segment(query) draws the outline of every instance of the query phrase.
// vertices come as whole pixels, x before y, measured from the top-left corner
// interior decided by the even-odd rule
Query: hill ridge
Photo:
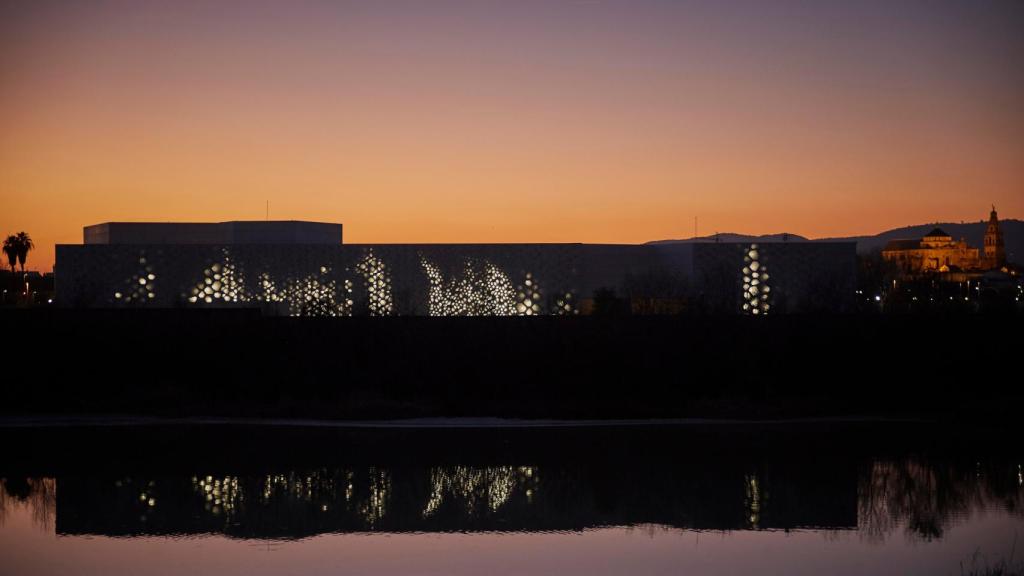
[[[815,242],[856,242],[858,253],[865,254],[880,250],[891,240],[920,238],[936,227],[940,228],[956,239],[964,238],[973,247],[982,248],[987,219],[971,222],[934,222],[910,225],[891,229],[872,235],[836,237],[810,238],[797,234],[785,232],[760,235],[751,235],[732,232],[680,239],[667,239],[650,241],[646,244],[669,244],[702,243],[719,241],[732,242],[776,242],[780,241]],[[1000,225],[1005,239],[1007,256],[1012,261],[1019,262],[1024,253],[1024,221],[1013,218],[1000,220]]]

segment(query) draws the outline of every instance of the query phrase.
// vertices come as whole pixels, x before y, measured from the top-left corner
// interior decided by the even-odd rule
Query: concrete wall
[[[269,312],[296,315],[476,315],[574,313],[579,295],[578,267],[580,245],[254,245],[155,245],[57,245],[56,281],[59,305],[78,307],[146,306],[150,307],[207,306],[258,306]],[[516,309],[529,301],[529,309]]]
[[[762,289],[759,295],[768,297],[764,302],[770,307],[768,313],[783,313],[829,311],[844,312],[852,309],[856,284],[856,244],[848,242],[784,242],[780,243],[710,243],[694,245],[694,291],[707,309],[721,312],[742,311],[745,300],[744,277],[750,278],[753,274],[744,274],[750,265],[748,255],[753,247],[756,251],[761,275],[767,273],[770,277],[759,285]],[[765,294],[763,287],[770,289]]]
[[[103,244],[134,245],[188,245],[192,244],[213,245],[246,244],[325,244],[334,245],[342,243],[342,224],[298,221],[231,221],[218,223],[165,223],[143,222],[110,222],[84,227],[84,243],[88,245]]]
[[[744,254],[750,245],[734,243],[651,245],[514,244],[341,245],[284,244],[148,245],[109,244],[57,246],[56,287],[58,304],[71,307],[235,307],[259,307],[270,313],[294,315],[539,315],[580,313],[582,300],[591,298],[597,289],[610,288],[620,297],[698,301],[704,309],[733,313],[742,311]],[[852,301],[855,276],[855,245],[851,243],[781,243],[763,245],[763,262],[771,271],[772,305],[778,313],[815,309],[844,310]]]

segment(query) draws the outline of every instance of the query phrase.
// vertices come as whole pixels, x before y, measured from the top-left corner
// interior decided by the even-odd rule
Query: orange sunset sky
[[[873,233],[907,224],[984,219],[992,202],[1004,218],[1021,217],[1024,206],[1024,2],[687,2],[683,1],[473,2],[48,2],[34,2],[0,2],[0,234],[27,230],[37,241],[28,268],[50,270],[54,243],[79,243],[82,225],[115,220],[208,221],[264,218],[268,199],[271,218],[344,222],[346,242],[637,242],[691,236],[697,215],[701,232],[794,233],[815,237]]]

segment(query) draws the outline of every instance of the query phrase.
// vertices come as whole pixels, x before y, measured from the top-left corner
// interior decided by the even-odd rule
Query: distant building
[[[882,252],[883,258],[887,261],[896,263],[904,273],[913,274],[935,272],[948,272],[981,271],[1001,268],[1006,262],[1004,240],[999,225],[997,213],[993,205],[985,235],[983,250],[972,247],[963,239],[956,241],[948,234],[939,228],[934,229],[921,239],[900,239],[890,241]]]
[[[994,205],[991,212],[984,239],[983,268],[992,269],[1002,268],[1006,263],[1006,259],[1005,246],[1002,232],[1000,229],[997,215]]]
[[[629,314],[668,314],[705,310],[756,315],[813,311],[844,311],[852,307],[856,269],[854,242],[730,242],[624,245],[582,244],[343,244],[341,224],[260,221],[213,223],[106,223],[84,228],[84,244],[56,246],[56,292],[58,305],[73,307],[153,307],[157,308],[256,307],[269,314],[304,316],[399,315],[463,316],[502,315],[576,315],[594,309],[594,294],[609,294]]]

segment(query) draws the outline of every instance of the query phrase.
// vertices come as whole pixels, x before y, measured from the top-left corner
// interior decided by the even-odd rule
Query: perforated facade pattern
[[[780,242],[776,243],[711,243],[694,245],[694,286],[708,306],[715,311],[737,311],[750,314],[785,313],[830,311],[841,312],[852,309],[856,280],[856,252],[854,243],[826,242]]]
[[[58,247],[58,298],[61,305],[75,307],[259,307],[270,313],[298,316],[403,315],[427,315],[450,316],[576,314],[578,245],[177,245],[64,245]]]
[[[69,307],[146,307],[169,308],[256,307],[270,314],[301,316],[404,315],[463,316],[505,316],[576,315],[585,310],[583,303],[601,289],[609,289],[622,298],[641,290],[643,296],[681,298],[710,311],[757,314],[847,309],[853,300],[856,254],[852,243],[788,243],[724,243],[653,245],[501,244],[356,245],[324,244],[116,244],[58,245],[55,271],[58,304]]]

